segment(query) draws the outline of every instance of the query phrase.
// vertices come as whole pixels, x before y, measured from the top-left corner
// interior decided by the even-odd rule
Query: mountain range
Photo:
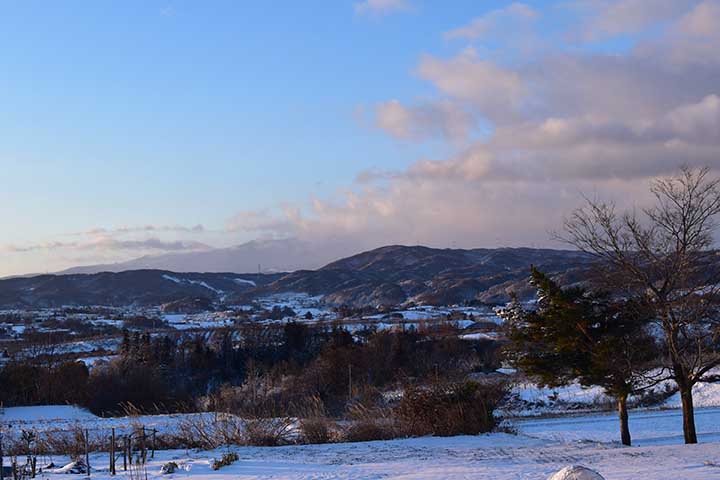
[[[0,308],[39,308],[72,305],[151,306],[191,299],[201,299],[205,302],[220,305],[244,304],[257,298],[279,293],[293,292],[322,297],[322,302],[329,306],[396,306],[412,302],[420,304],[442,305],[507,302],[512,291],[527,299],[534,293],[527,283],[530,264],[562,277],[565,284],[582,280],[592,260],[589,256],[576,251],[522,248],[476,249],[440,249],[418,246],[393,245],[379,248],[331,262],[318,269],[297,270],[289,273],[240,273],[220,272],[198,273],[151,269],[128,270],[119,272],[73,273],[12,278],[0,280]]]
[[[268,273],[293,271],[301,269],[316,269],[336,259],[355,252],[349,251],[338,242],[329,242],[325,245],[318,245],[296,239],[273,239],[269,240],[254,240],[237,246],[149,255],[123,262],[73,267],[56,273],[63,274],[89,274],[105,272],[121,272],[131,270],[142,270],[153,269],[177,272],[261,272]]]

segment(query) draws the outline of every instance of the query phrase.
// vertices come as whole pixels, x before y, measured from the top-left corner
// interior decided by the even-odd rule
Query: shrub
[[[401,430],[406,434],[411,436],[434,435],[441,436],[464,435],[474,435],[491,431],[496,425],[494,410],[507,392],[503,383],[480,383],[466,381],[461,383],[437,384],[425,388],[407,387],[396,411]]]
[[[344,428],[344,441],[351,442],[361,442],[379,440],[388,440],[398,437],[398,431],[391,411],[377,407],[370,408],[362,404],[356,404],[351,406],[348,413],[349,421],[348,425]]]
[[[254,446],[276,446],[285,445],[291,443],[291,436],[294,422],[291,418],[261,418],[246,420],[244,422],[245,436],[246,444]]]
[[[317,444],[321,444],[330,442],[332,437],[333,423],[327,416],[322,399],[318,396],[314,395],[305,400],[299,409],[298,409],[301,439],[304,443]]]
[[[381,440],[389,440],[397,437],[397,432],[393,425],[388,423],[384,423],[376,420],[366,420],[353,423],[347,426],[344,432],[344,441],[349,442],[363,442]]]
[[[245,440],[245,434],[244,424],[242,420],[232,415],[224,414],[218,414],[214,415],[206,414],[199,414],[186,417],[179,422],[176,437],[176,443],[187,448],[192,448],[213,449],[223,445],[234,444],[242,444]]]
[[[332,436],[332,423],[327,417],[313,417],[300,420],[300,429],[303,443],[318,444],[330,443]]]
[[[44,434],[38,438],[37,450],[41,453],[48,455],[55,454],[60,454],[69,455],[73,461],[83,460],[85,451],[85,432],[80,424],[76,424],[68,429],[59,431],[55,430],[44,432]],[[88,447],[91,451],[97,449],[100,445],[94,444],[88,438]]]

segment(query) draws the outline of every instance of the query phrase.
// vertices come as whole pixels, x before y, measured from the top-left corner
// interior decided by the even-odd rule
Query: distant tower
[[[258,274],[261,274],[261,264],[258,264]]]

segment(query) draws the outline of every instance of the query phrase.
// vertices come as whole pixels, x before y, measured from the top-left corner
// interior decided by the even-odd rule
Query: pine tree
[[[538,378],[543,385],[562,386],[576,381],[585,386],[600,386],[617,401],[622,444],[631,445],[628,421],[627,400],[629,396],[642,390],[646,385],[645,373],[650,369],[658,353],[654,338],[646,332],[646,327],[651,317],[649,309],[640,302],[630,299],[614,299],[606,293],[575,287],[563,289],[539,270],[532,268],[531,282],[538,290],[538,301],[536,310],[523,310],[516,304],[503,315],[510,324],[511,353],[517,366],[531,376]]]

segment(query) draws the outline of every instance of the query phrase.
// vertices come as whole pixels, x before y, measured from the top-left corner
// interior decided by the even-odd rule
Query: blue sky
[[[451,162],[505,125],[541,120],[536,113],[525,119],[497,111],[458,86],[458,79],[443,79],[422,69],[431,58],[446,63],[465,54],[464,67],[487,61],[524,79],[560,55],[569,55],[582,63],[601,57],[628,56],[641,44],[664,38],[670,26],[704,2],[683,2],[683,9],[666,8],[668,13],[651,22],[603,33],[587,41],[574,40],[594,27],[589,23],[606,12],[594,2],[549,2],[368,0],[365,9],[359,1],[323,0],[298,2],[178,1],[44,1],[4,2],[0,19],[0,210],[3,228],[0,274],[61,268],[74,262],[128,258],[149,251],[83,250],[94,238],[74,239],[79,232],[148,226],[203,226],[203,235],[171,230],[131,234],[133,239],[193,240],[211,246],[229,245],[263,236],[303,236],[306,228],[333,228],[332,222],[354,217],[342,209],[381,204],[383,212],[399,208],[391,197],[377,197],[397,188],[397,177],[416,170],[419,161]],[[422,106],[422,134],[395,123],[389,128],[377,119],[383,105],[391,100],[400,105],[443,105],[459,115],[461,134],[450,139],[435,133],[437,108]],[[232,227],[238,214],[274,218],[282,208],[302,211],[304,220],[280,231]],[[579,112],[565,112],[548,93],[522,106],[523,112],[543,106],[544,119],[554,115],[578,116]],[[478,36],[447,34],[485,16],[494,27]],[[347,235],[378,235],[384,222],[373,222],[373,213],[363,212],[365,230],[348,230]],[[368,185],[355,179],[366,171],[390,172]],[[461,229],[457,233],[463,244],[489,243]],[[505,13],[513,4],[533,13],[526,19]],[[445,238],[412,232],[425,243],[441,244]],[[688,100],[698,102],[714,92],[703,91]],[[287,211],[274,223],[288,224]],[[394,232],[387,241],[404,240]],[[414,118],[401,111],[403,121]],[[419,189],[438,189],[424,183]]]
[[[359,124],[353,112],[362,104],[372,104],[400,91],[409,98],[427,94],[428,87],[410,75],[419,54],[443,44],[437,41],[443,30],[462,21],[472,2],[454,11],[442,8],[427,12],[373,19],[354,15],[351,3],[338,1],[280,2],[273,8],[258,2],[14,2],[5,6],[0,25],[0,92],[4,194],[9,199],[24,199],[24,211],[16,211],[18,222],[57,207],[62,218],[49,219],[60,232],[72,223],[76,229],[103,223],[220,223],[238,207],[255,208],[276,200],[278,194],[289,200],[303,199],[312,185],[327,188],[351,182],[357,171],[375,166],[400,167],[416,158],[419,149],[396,144]]]

